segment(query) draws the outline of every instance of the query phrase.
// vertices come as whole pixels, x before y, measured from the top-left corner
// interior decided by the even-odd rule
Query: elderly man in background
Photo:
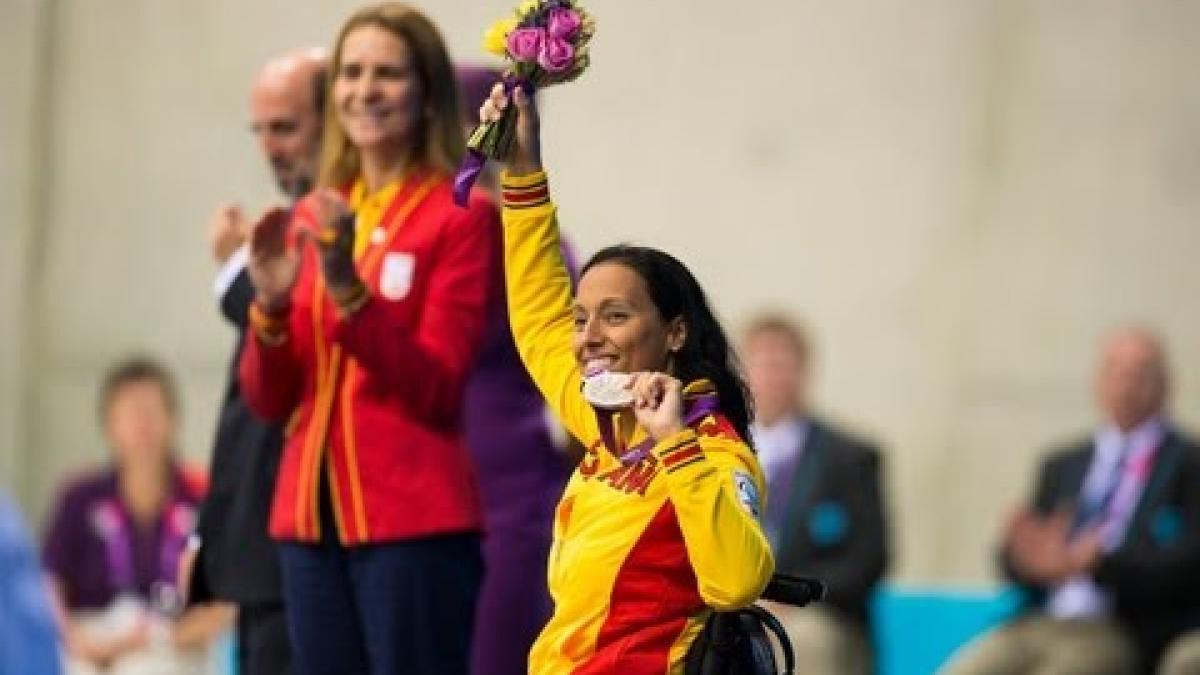
[[[291,653],[282,602],[281,583],[275,546],[268,536],[267,523],[280,456],[281,428],[255,418],[241,397],[237,369],[254,292],[246,271],[245,237],[249,226],[239,206],[226,204],[219,207],[209,223],[212,254],[221,268],[214,287],[224,316],[238,331],[212,454],[210,493],[202,506],[197,527],[198,547],[196,562],[184,570],[192,575],[192,602],[210,597],[238,604],[237,628],[239,672],[243,675],[276,675],[290,671]],[[252,128],[280,191],[293,203],[312,188],[320,149],[327,58],[322,49],[308,49],[285,54],[269,61],[258,74],[251,92]]]
[[[826,601],[803,609],[772,604],[770,608],[782,621],[808,674],[866,675],[871,672],[872,657],[868,635],[868,600],[885,572],[888,558],[887,531],[881,482],[881,457],[874,445],[853,437],[813,415],[809,403],[811,347],[806,333],[786,317],[766,314],[752,321],[743,332],[741,352],[755,405],[755,421],[751,433],[769,485],[764,525],[775,552],[777,571],[821,580],[827,587]]]
[[[1001,558],[1006,575],[1029,591],[1030,611],[970,645],[945,671],[954,674],[1030,673],[1096,675],[1150,672],[1166,644],[1194,621],[1200,593],[1200,448],[1172,425],[1166,411],[1170,379],[1164,347],[1153,331],[1130,325],[1111,333],[1104,343],[1095,383],[1095,397],[1104,419],[1088,437],[1050,455],[1043,464],[1030,505],[1012,518],[1002,545]]]

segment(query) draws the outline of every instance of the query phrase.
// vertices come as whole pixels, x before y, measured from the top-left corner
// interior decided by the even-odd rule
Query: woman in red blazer
[[[453,71],[440,35],[426,17],[405,4],[389,3],[361,9],[341,28],[333,54],[319,187],[291,212],[269,211],[252,230],[249,271],[258,295],[249,315],[255,335],[244,350],[240,368],[246,402],[264,417],[289,420],[271,520],[271,533],[280,543],[286,609],[300,673],[465,673],[472,614],[481,571],[479,552],[480,504],[470,460],[460,440],[461,398],[482,332],[499,228],[495,207],[479,193],[464,210],[452,204],[451,175],[463,152]]]

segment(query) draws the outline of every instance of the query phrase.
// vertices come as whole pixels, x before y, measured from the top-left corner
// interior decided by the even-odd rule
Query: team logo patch
[[[383,259],[380,272],[379,287],[381,295],[390,300],[402,300],[410,291],[415,270],[415,257],[412,253],[402,252],[388,252]]]
[[[740,471],[734,471],[733,478],[738,500],[749,513],[756,518],[760,517],[761,513],[761,500],[758,489],[751,476],[747,473]]]

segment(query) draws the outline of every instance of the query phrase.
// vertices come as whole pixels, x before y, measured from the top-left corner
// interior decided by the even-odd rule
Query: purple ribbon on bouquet
[[[454,178],[453,190],[454,200],[459,207],[466,207],[468,200],[469,194],[484,166],[487,159],[484,153],[473,148],[468,148],[465,156]]]
[[[460,207],[466,207],[470,192],[487,162],[488,156],[483,150],[475,147],[468,147],[466,154],[458,169],[453,182],[453,195],[455,203]],[[518,84],[528,95],[532,95],[534,91],[533,85],[529,80],[517,78],[511,75],[505,75],[502,80],[506,95],[511,93]],[[503,119],[488,124],[498,125],[502,123]]]

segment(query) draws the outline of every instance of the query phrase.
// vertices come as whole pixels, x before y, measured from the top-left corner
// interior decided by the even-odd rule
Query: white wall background
[[[734,4],[700,0],[592,0],[599,24],[592,70],[582,81],[544,96],[547,159],[565,223],[584,252],[618,240],[636,240],[676,251],[701,276],[726,319],[735,324],[760,306],[782,307],[808,319],[819,339],[822,408],[885,443],[897,543],[896,577],[912,581],[972,582],[989,578],[990,543],[1006,510],[1024,495],[1043,447],[1086,429],[1093,419],[1087,387],[1098,337],[1115,322],[1136,317],[1159,326],[1174,349],[1178,419],[1200,422],[1200,319],[1193,302],[1200,270],[1200,82],[1193,69],[1200,56],[1200,0],[747,0]],[[185,454],[205,458],[232,337],[214,309],[204,228],[215,203],[236,197],[255,210],[275,197],[247,130],[246,89],[259,62],[288,47],[330,43],[338,25],[357,3],[214,0],[0,0],[0,363],[0,480],[39,518],[63,473],[105,455],[94,422],[94,388],[106,365],[132,349],[159,354],[177,370],[185,387]],[[426,2],[457,58],[480,59],[479,34],[510,2]]]

